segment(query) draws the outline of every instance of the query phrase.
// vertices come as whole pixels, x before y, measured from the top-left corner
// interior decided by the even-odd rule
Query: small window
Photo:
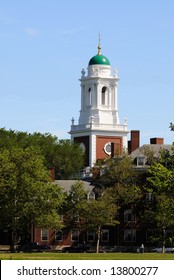
[[[129,210],[125,210],[124,213],[124,222],[132,222],[136,221],[136,216],[131,209]]]
[[[138,157],[137,158],[137,166],[144,166],[145,164],[145,157],[141,156],[140,156]]]
[[[136,240],[136,230],[134,229],[125,229],[124,232],[124,241],[127,242],[135,242]]]
[[[95,232],[87,232],[87,242],[94,242],[95,240]]]
[[[103,150],[104,148],[104,152],[108,155],[111,155],[111,142],[109,142],[105,144]]]
[[[103,229],[101,232],[101,241],[104,242],[108,242],[109,240],[109,230],[107,229]]]
[[[48,241],[49,239],[49,230],[43,230],[45,229],[41,230],[41,240],[44,241]]]
[[[77,230],[72,230],[71,233],[71,240],[74,241],[79,241],[79,231]]]

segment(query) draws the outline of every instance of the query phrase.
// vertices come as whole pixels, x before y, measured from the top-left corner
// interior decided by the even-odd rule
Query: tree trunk
[[[99,253],[100,237],[101,233],[101,226],[99,226],[97,234],[97,240],[96,253]]]
[[[165,245],[166,241],[165,243],[166,234],[164,226],[163,228],[163,240],[162,249],[162,253],[165,253]]]
[[[15,252],[14,246],[15,246],[16,239],[16,235],[14,231],[12,231],[11,236],[11,242],[10,249],[12,253]]]

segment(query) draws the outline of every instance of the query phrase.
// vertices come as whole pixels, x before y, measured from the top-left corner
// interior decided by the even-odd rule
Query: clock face
[[[108,155],[111,155],[111,143],[109,142],[105,144],[103,150],[104,148],[104,152]]]
[[[85,154],[86,149],[85,145],[82,141],[80,144],[80,147]]]

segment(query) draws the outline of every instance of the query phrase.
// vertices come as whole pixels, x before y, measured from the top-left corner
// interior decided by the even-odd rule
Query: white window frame
[[[75,229],[71,230],[71,241],[79,241],[79,230]],[[74,237],[75,236],[77,237]]]
[[[124,241],[127,242],[136,242],[136,229],[125,229],[124,232]]]
[[[137,159],[137,166],[145,166],[146,160],[147,159],[143,156],[138,156]]]
[[[136,214],[132,212],[134,211],[131,209],[127,209],[129,210],[125,210],[124,213],[124,222],[135,222],[136,220]]]
[[[48,241],[49,239],[49,230],[43,229],[41,231],[41,241]]]

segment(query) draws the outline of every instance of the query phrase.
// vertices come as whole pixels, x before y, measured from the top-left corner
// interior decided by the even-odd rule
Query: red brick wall
[[[62,241],[59,241],[55,240],[55,235],[56,231],[53,229],[49,229],[49,236],[47,241],[45,241],[41,240],[41,230],[43,229],[39,228],[35,228],[34,231],[35,229],[34,240],[33,238],[32,242],[38,242],[40,244],[57,245],[72,245],[73,243],[73,241],[71,241],[71,232],[66,232],[64,233],[64,237]]]
[[[105,144],[109,142],[114,143],[120,147],[120,150],[122,150],[123,143],[122,142],[122,137],[113,137],[107,136],[109,137],[105,136],[96,136],[96,160],[103,159],[109,157],[105,152],[103,148],[104,148]]]

